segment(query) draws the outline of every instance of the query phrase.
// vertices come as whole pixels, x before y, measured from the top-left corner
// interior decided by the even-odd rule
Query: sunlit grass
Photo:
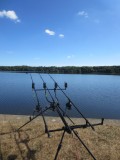
[[[27,159],[36,160],[53,160],[61,137],[62,136],[62,132],[51,133],[51,138],[48,138],[44,131],[44,125],[41,117],[39,117],[27,125],[18,132],[14,132],[15,128],[16,129],[26,122],[26,121],[30,119],[26,116],[18,116],[0,115],[0,155],[0,159],[7,160],[15,160],[13,159],[20,160],[29,160]],[[102,126],[97,126],[95,132],[91,128],[83,129],[77,129],[80,136],[85,143],[89,148],[96,158],[98,160],[120,160],[120,121],[113,121],[105,120],[105,124]],[[91,160],[91,157],[82,145],[74,135],[65,133],[65,137],[60,151],[58,156],[58,160]],[[64,126],[59,118],[48,117],[46,118],[48,125],[49,129],[53,129],[58,128]],[[76,119],[72,119],[78,124],[84,122],[80,119]],[[98,122],[98,120],[90,119],[91,122]]]

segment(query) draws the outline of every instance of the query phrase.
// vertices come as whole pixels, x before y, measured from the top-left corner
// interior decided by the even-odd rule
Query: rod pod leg
[[[52,137],[51,136],[49,132],[47,124],[44,116],[42,112],[42,116],[45,127],[45,133],[49,134],[48,135],[48,138]]]
[[[31,119],[17,129],[16,131],[18,131],[25,126],[31,122],[39,116],[42,114],[40,113],[43,113],[49,109],[51,109],[51,107],[49,107],[47,108],[35,116],[36,117],[30,118]]]
[[[64,131],[61,138],[60,142],[58,146],[54,160],[57,160],[58,154],[62,146],[63,139],[65,134],[65,129]]]

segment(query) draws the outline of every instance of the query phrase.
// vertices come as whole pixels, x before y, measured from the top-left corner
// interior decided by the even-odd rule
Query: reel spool
[[[70,99],[66,104],[66,108],[69,110],[71,110],[72,105]]]

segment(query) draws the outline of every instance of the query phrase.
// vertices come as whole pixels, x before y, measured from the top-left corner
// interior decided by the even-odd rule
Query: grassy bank
[[[56,132],[51,134],[51,138],[48,138],[44,131],[44,127],[43,122],[41,117],[36,119],[26,126],[19,132],[12,132],[26,122],[29,118],[26,116],[18,116],[4,115],[0,115],[0,160],[37,160],[53,160],[62,134],[61,132]],[[96,158],[98,160],[120,160],[120,120],[105,120],[104,126],[99,126],[95,127],[96,130],[92,132],[91,128],[83,129],[77,129],[80,136],[85,143],[89,148]],[[76,137],[65,133],[65,138],[60,152],[58,156],[58,160],[90,160],[92,159],[84,148],[77,139]],[[63,126],[61,120],[58,118],[50,117],[46,117],[50,129],[58,128]],[[75,124],[83,124],[84,121],[81,119],[74,118]],[[99,120],[94,119],[90,119],[90,122],[99,122]]]

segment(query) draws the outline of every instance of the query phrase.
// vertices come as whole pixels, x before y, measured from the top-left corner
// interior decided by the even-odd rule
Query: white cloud
[[[61,38],[64,38],[64,35],[63,34],[59,34],[60,39]]]
[[[55,32],[48,29],[45,29],[45,33],[51,36],[55,35]]]
[[[84,16],[82,17],[88,18],[88,13],[84,11],[79,11],[77,15],[80,16]]]
[[[16,22],[20,22],[20,20],[15,12],[16,11],[10,10],[7,11],[5,10],[1,11],[0,12],[0,17],[4,18],[5,17],[12,20]]]

